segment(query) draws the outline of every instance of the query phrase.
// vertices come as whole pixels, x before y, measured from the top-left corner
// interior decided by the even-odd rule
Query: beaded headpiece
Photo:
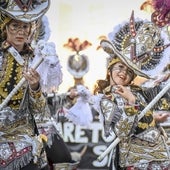
[[[2,13],[16,20],[18,20],[24,22],[32,22],[38,19],[44,15],[47,11],[49,7],[50,3],[50,0],[30,0],[24,1],[26,0],[1,0],[0,3],[0,9],[1,13]]]
[[[109,33],[109,40],[111,41],[105,40],[101,40],[101,45],[103,48],[110,56],[114,61],[115,57],[115,56],[120,58],[127,66],[134,70],[135,73],[140,76],[148,78],[156,75],[157,74],[156,70],[159,72],[165,67],[170,60],[170,56],[168,54],[170,49],[168,48],[170,45],[165,35],[161,32],[160,28],[155,25],[154,23],[147,21],[146,21],[139,19],[134,20],[134,12],[132,12],[132,14],[130,18],[130,22],[125,22],[121,24],[114,28],[113,32]]]

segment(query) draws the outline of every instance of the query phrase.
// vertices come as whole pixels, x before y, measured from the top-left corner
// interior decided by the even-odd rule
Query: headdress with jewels
[[[101,45],[106,52],[110,55],[110,64],[114,63],[114,62],[117,57],[122,61],[129,67],[134,70],[135,74],[143,77],[150,78],[156,76],[156,74],[162,71],[162,70],[167,64],[170,60],[170,48],[168,48],[170,45],[168,37],[165,32],[161,32],[161,29],[153,23],[146,20],[134,19],[134,13],[133,11],[129,22],[125,22],[115,27],[113,31],[108,36],[110,41],[106,40],[101,40]]]
[[[18,20],[24,22],[32,22],[38,19],[44,15],[47,11],[49,7],[50,3],[50,0],[1,0],[0,3],[0,9],[1,13],[2,13],[16,20]]]

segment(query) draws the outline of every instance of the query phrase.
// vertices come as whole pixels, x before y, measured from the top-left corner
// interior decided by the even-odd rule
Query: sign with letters
[[[61,123],[61,121],[58,125],[60,131],[62,135],[64,140],[67,144],[71,152],[77,152],[81,153],[84,149],[84,153],[82,155],[79,168],[91,170],[89,169],[101,169],[103,170],[108,169],[108,163],[110,158],[110,154],[108,154],[100,163],[97,159],[99,155],[100,157],[101,153],[103,153],[113,140],[113,136],[107,137],[107,139],[104,135],[104,131],[103,124],[98,120],[96,120],[92,122],[92,123],[88,128],[82,126],[76,125],[71,122],[66,122],[68,121]]]

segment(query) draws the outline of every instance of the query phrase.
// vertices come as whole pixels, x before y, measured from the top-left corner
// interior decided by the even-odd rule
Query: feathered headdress
[[[112,31],[109,35],[109,39],[110,41],[105,40],[101,41],[101,45],[106,52],[110,54],[111,59],[110,62],[116,58],[117,57],[118,57],[129,67],[134,70],[135,73],[140,76],[147,77],[145,78],[153,77],[165,67],[170,60],[170,54],[169,56],[170,49],[168,48],[170,45],[168,41],[168,36],[162,34],[160,29],[153,23],[148,21],[146,21],[139,19],[134,20],[134,13],[133,11],[129,22],[125,22],[121,24],[114,28],[113,33]]]

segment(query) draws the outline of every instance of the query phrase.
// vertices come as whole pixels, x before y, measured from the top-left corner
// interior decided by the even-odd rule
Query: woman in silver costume
[[[115,28],[109,35],[110,41],[106,40],[101,40],[101,45],[105,51],[109,54],[109,59],[108,63],[106,79],[98,81],[95,91],[98,95],[94,96],[90,99],[93,106],[100,114],[104,124],[105,135],[108,136],[113,133],[121,140],[114,149],[112,157],[112,163],[109,169],[116,170],[151,170],[155,169],[168,170],[170,167],[170,157],[165,133],[161,126],[157,123],[158,118],[154,118],[153,113],[156,110],[161,110],[168,113],[170,109],[170,90],[167,91],[154,107],[147,111],[143,117],[138,121],[138,117],[140,114],[154,98],[164,87],[168,82],[169,78],[169,74],[165,76],[166,80],[150,87],[140,87],[133,84],[133,82],[136,76],[140,76],[149,79],[153,76],[156,70],[161,71],[165,67],[168,60],[168,56],[169,44],[164,44],[163,38],[160,33],[160,29],[151,22],[140,20],[134,21],[133,12],[129,22],[125,23]]]

